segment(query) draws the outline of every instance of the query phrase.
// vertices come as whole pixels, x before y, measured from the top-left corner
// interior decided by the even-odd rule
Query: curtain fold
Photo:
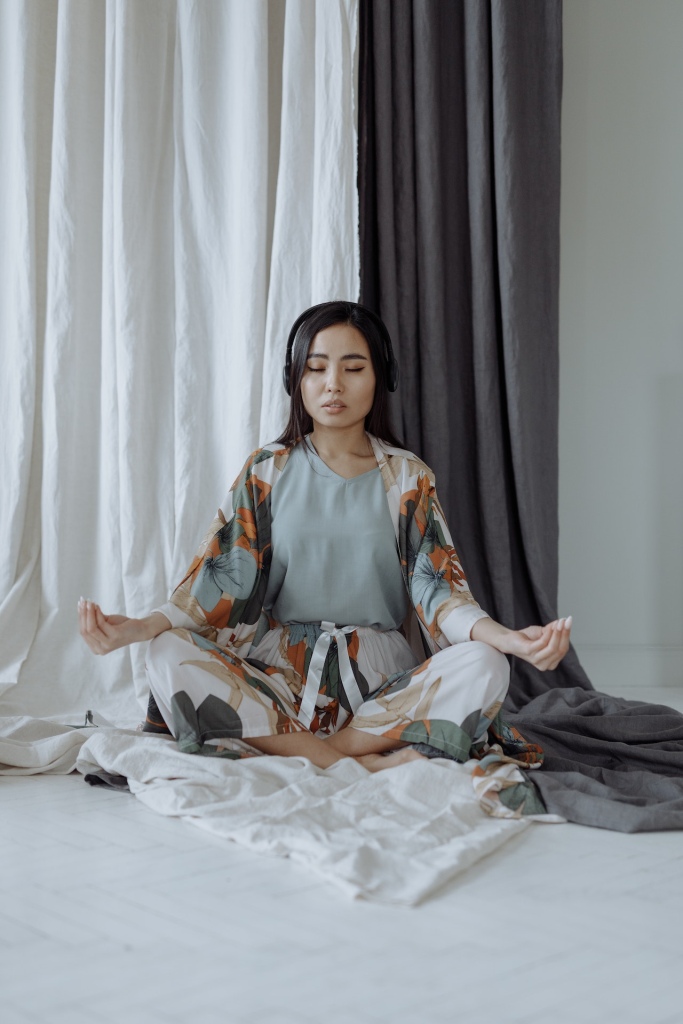
[[[440,495],[475,595],[493,616],[514,629],[556,618],[558,532],[557,489],[559,229],[561,58],[561,0],[451,0],[447,4],[434,0],[360,0],[359,162],[361,273],[361,300],[384,316],[394,340],[403,377],[392,408],[397,430],[436,471]],[[524,663],[514,665],[510,701],[517,704],[553,685],[591,686],[572,651],[554,673],[540,674]]]
[[[259,436],[265,442],[279,435],[289,412],[289,400],[281,384],[283,324],[290,325],[308,305],[337,298],[357,301],[360,289],[358,240],[357,143],[356,83],[357,75],[357,0],[344,0],[325,6],[325,0],[318,0],[318,17],[310,19],[311,0],[288,0],[284,28],[284,51],[282,116],[280,129],[281,149],[277,188],[263,365],[277,368],[277,373],[264,374]],[[341,234],[336,224],[346,224],[353,229]]]
[[[47,223],[54,88],[56,5],[40,15],[40,0],[20,4],[0,4],[0,161],[3,186],[0,192],[0,288],[0,336],[2,347],[0,395],[3,423],[0,433],[0,536],[3,540],[0,561],[0,647],[2,654],[0,685],[15,680],[36,629],[40,610],[40,586],[37,572],[40,556],[40,502],[41,498],[43,334],[45,330]]]
[[[0,253],[1,399],[5,416],[0,447],[0,536],[0,681],[3,713],[70,714],[92,707],[112,715],[136,716],[134,693],[145,698],[144,644],[97,659],[77,634],[76,603],[80,593],[99,601],[105,610],[142,616],[167,597],[248,452],[283,427],[282,367],[287,330],[301,308],[329,296],[358,297],[354,90],[357,0],[158,0],[58,0],[21,0],[0,6],[0,141],[3,163],[0,216],[4,244]]]

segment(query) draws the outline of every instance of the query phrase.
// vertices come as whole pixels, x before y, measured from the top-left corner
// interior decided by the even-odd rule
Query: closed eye
[[[357,368],[345,367],[346,372],[356,373],[361,372],[365,369],[364,365]],[[323,372],[328,368],[324,367],[314,367],[308,366],[307,370],[314,373]]]

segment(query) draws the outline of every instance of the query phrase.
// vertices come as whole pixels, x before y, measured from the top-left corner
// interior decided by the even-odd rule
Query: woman
[[[237,757],[260,753],[306,757],[323,769],[350,755],[374,772],[422,755],[444,755],[463,761],[485,745],[488,729],[501,707],[510,680],[506,653],[523,658],[542,670],[555,668],[568,649],[571,618],[516,631],[497,623],[478,606],[469,589],[438,501],[430,468],[396,442],[389,427],[387,395],[397,387],[398,373],[387,329],[376,315],[357,303],[338,301],[316,305],[299,316],[290,333],[283,381],[292,401],[288,426],[278,441],[253,452],[218,512],[200,551],[168,603],[141,620],[105,615],[93,601],[79,601],[80,630],[91,650],[100,655],[135,641],[150,640],[146,662],[152,698],[183,751]],[[417,617],[424,653],[411,649],[402,626]]]

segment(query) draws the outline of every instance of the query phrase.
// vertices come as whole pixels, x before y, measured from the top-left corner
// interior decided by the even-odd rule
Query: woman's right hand
[[[93,653],[103,655],[129,644],[151,638],[146,627],[146,620],[130,618],[122,615],[104,615],[97,603],[81,598],[78,603],[79,630],[83,638]]]

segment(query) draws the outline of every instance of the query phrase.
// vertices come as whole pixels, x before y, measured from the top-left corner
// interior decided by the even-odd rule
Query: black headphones
[[[399,369],[398,364],[394,356],[390,337],[387,329],[380,317],[366,307],[356,303],[348,303],[364,312],[377,328],[384,343],[387,387],[390,392],[396,391],[399,381]],[[314,305],[305,311],[297,318],[290,331],[287,343],[286,359],[283,371],[283,383],[286,393],[291,397],[291,387],[290,382],[292,363],[292,353],[298,332],[302,325],[317,311],[332,303],[327,302]]]

